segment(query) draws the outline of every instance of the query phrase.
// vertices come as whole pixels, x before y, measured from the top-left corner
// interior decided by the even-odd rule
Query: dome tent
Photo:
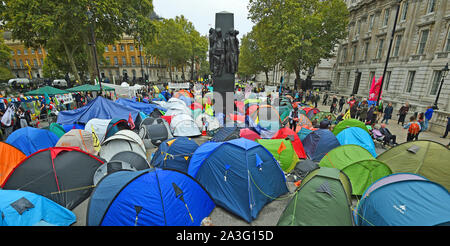
[[[304,147],[301,140],[295,132],[289,128],[282,128],[271,138],[274,139],[284,139],[289,138],[291,141],[293,147],[297,155],[300,159],[305,159],[307,158]]]
[[[20,163],[0,187],[6,190],[14,190],[18,189],[35,193],[48,198],[54,201],[70,210],[74,208],[89,197],[93,184],[93,176],[97,168],[104,163],[104,161],[88,153],[72,147],[54,147],[39,151],[29,156]]]
[[[129,150],[140,154],[143,158],[147,158],[146,149],[143,140],[134,132],[130,130],[122,130],[105,140],[102,144],[98,155],[108,161],[112,158],[111,157],[120,152]]]
[[[392,173],[391,169],[384,163],[376,160],[367,150],[357,145],[342,145],[328,152],[322,159],[319,164],[320,167],[327,167],[340,169],[348,176],[351,182],[353,195],[362,195],[365,190],[375,181]]]
[[[450,167],[449,163],[450,157],[450,150],[440,143],[425,140],[406,142],[396,146],[386,151],[378,156],[377,160],[384,162],[392,169],[393,173],[402,173],[404,172],[417,174],[423,176],[431,181],[435,182],[443,186],[448,190],[450,190]]]
[[[353,144],[358,145],[364,148],[370,152],[376,159],[377,155],[374,142],[372,138],[367,131],[365,131],[358,127],[350,127],[340,132],[336,137],[340,144],[343,145]]]
[[[13,146],[3,142],[0,142],[0,184],[2,184],[9,175],[16,167],[20,162],[26,158],[26,155],[18,149]]]
[[[46,198],[40,195],[30,192],[18,190],[0,190],[0,214],[2,214],[2,218],[0,221],[0,226],[36,226],[40,225],[47,226],[69,226],[76,222],[76,217],[73,212]]]
[[[100,166],[99,167],[96,171],[94,175],[93,180],[94,186],[95,186],[105,177],[113,173],[120,171],[137,171],[137,169],[135,168],[130,164],[129,163],[117,160],[112,160]]]
[[[173,138],[169,125],[165,120],[161,118],[156,118],[151,117],[144,119],[139,128],[139,136],[143,141],[146,148],[150,148],[159,146],[162,142],[168,139]]]
[[[189,164],[188,174],[196,179],[207,190],[214,200],[216,204],[235,214],[249,222],[255,219],[262,208],[267,204],[288,191],[284,174],[274,157],[261,145],[256,142],[247,139],[241,138],[225,142],[208,142],[201,145],[195,152]],[[228,153],[226,156],[222,153]]]
[[[351,186],[348,177],[339,169],[322,167],[313,171],[304,178],[299,188],[283,212],[277,224],[279,226],[352,226],[353,222],[351,206]]]
[[[342,131],[348,128],[353,127],[358,127],[364,130],[368,133],[369,133],[368,129],[367,128],[363,122],[356,119],[350,118],[351,119],[346,119],[342,121],[341,121],[334,127],[332,133],[336,136]]]
[[[147,226],[199,226],[202,220],[209,215],[215,206],[212,200],[208,194],[196,180],[189,176],[180,172],[172,170],[150,169],[134,172],[125,172],[121,171],[110,174],[101,180],[94,190],[88,205],[87,220],[87,226],[136,226],[140,225]]]
[[[299,159],[292,144],[292,141],[284,139],[256,139],[255,141],[260,144],[270,152],[273,156],[279,163],[281,167],[284,172],[289,173],[295,166],[297,162],[298,164]]]
[[[106,132],[111,121],[111,119],[99,119],[96,118],[89,120],[86,124],[84,128],[85,131],[88,131],[92,133],[94,131],[98,138],[100,143],[101,143],[104,141]]]
[[[131,164],[134,168],[138,170],[138,171],[150,168],[150,166],[147,160],[139,154],[135,152],[129,151],[123,151],[116,154],[112,157],[111,156],[111,161],[120,161],[125,162]]]
[[[308,157],[310,159],[314,161],[320,161],[326,153],[341,145],[338,140],[332,132],[327,129],[317,129],[319,130],[313,131],[306,136],[303,141],[303,146]]]
[[[5,142],[15,147],[21,151],[28,156],[40,150],[45,149],[50,147],[54,147],[59,139],[54,133],[49,131],[49,130],[31,127],[25,127],[16,130],[10,134]]]
[[[357,226],[423,226],[450,225],[450,193],[442,186],[429,180],[422,176],[410,173],[397,173],[382,178],[373,184],[365,191],[354,212],[354,219]]]
[[[154,167],[161,168],[167,168],[177,170],[185,173],[187,172],[189,163],[192,156],[195,151],[199,146],[195,141],[189,138],[185,137],[178,137],[171,139],[167,140],[162,143],[155,152],[150,164]]]
[[[97,153],[94,148],[94,142],[93,137],[91,132],[83,130],[77,129],[73,129],[63,135],[58,141],[55,146],[56,147],[77,147],[84,151],[94,155],[98,154]]]
[[[184,136],[187,137],[192,137],[201,135],[201,133],[197,125],[193,119],[189,114],[176,114],[178,115],[174,115],[172,119],[170,124],[170,128],[174,137]]]

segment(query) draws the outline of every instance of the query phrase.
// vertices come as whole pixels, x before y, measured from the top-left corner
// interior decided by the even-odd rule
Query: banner
[[[184,83],[177,83],[169,82],[168,85],[169,89],[189,89],[190,87],[190,86],[188,82]]]
[[[376,102],[378,98],[380,91],[381,86],[382,76],[379,78],[377,82],[375,82],[375,77],[374,75],[373,80],[369,93],[369,97],[368,101],[374,101]],[[380,98],[381,100],[381,95]]]

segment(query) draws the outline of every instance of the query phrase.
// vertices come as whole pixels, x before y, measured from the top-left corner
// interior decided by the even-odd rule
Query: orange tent
[[[2,184],[16,167],[20,162],[26,158],[26,155],[18,149],[13,146],[3,142],[0,142],[0,184]]]
[[[193,98],[194,98],[193,94],[186,90],[182,89],[181,90],[175,93],[174,97],[178,98],[182,96]]]

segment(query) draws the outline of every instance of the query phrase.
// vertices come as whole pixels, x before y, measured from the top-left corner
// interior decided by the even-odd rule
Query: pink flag
[[[379,78],[377,82],[375,82],[375,75],[373,79],[373,80],[369,93],[369,101],[377,101],[381,86],[382,76]],[[381,97],[380,98],[381,100]]]

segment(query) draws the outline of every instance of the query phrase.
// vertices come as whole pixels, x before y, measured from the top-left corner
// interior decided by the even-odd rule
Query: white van
[[[67,81],[64,79],[55,79],[54,81],[53,79],[52,86],[67,86]]]
[[[8,82],[8,86],[9,84],[10,86],[16,84],[16,85],[21,84],[28,84],[30,83],[29,79],[25,78],[12,78],[14,79],[10,79]]]

